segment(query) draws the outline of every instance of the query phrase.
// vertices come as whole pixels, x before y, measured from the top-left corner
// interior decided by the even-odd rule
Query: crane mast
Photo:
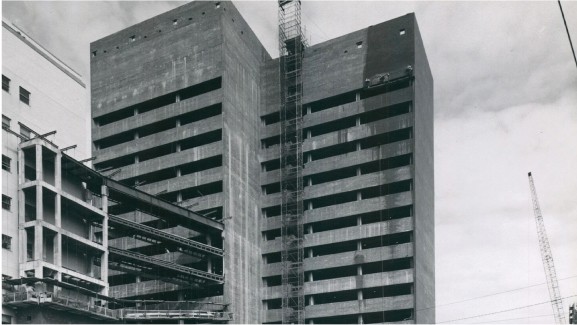
[[[547,282],[549,294],[554,314],[555,320],[557,324],[564,324],[565,322],[563,303],[561,297],[556,273],[552,254],[541,212],[533,179],[531,172],[529,172],[528,175],[529,180],[534,212],[536,223],[539,242],[540,250]]]

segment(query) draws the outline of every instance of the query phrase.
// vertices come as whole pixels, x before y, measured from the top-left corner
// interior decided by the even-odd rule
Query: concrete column
[[[176,172],[177,177],[181,177],[182,173],[181,175],[181,170],[182,169],[178,168],[177,167]]]
[[[178,120],[177,118],[175,126],[178,127],[182,126],[181,125],[181,122],[179,118]]]
[[[313,205],[312,201],[310,201],[308,202],[308,206],[307,210],[313,210]]]
[[[361,143],[360,142],[356,142],[356,151],[361,151]]]
[[[357,251],[361,251],[362,249],[362,240],[358,239],[360,240],[357,240]],[[357,216],[357,226],[361,226],[362,224],[362,218],[361,216]]]
[[[313,319],[309,319],[308,324],[314,324],[314,320]]]
[[[363,275],[362,266],[363,265],[357,265],[357,275]]]
[[[184,297],[183,291],[178,291],[177,296],[178,301],[183,301],[185,300]],[[179,319],[178,324],[184,324],[184,320],[180,320]]]
[[[104,250],[101,257],[101,280],[106,282],[106,286],[102,289],[101,293],[104,295],[108,295],[109,291],[108,278],[109,271],[108,266],[109,255],[108,250],[108,192],[108,186],[103,185],[101,188],[102,206],[102,210],[105,214],[103,218],[102,225],[102,243]]]
[[[362,192],[358,191],[357,194],[357,201],[363,200],[362,199]]]
[[[44,251],[43,246],[44,246],[43,235],[43,229],[42,225],[38,219],[35,223],[34,230],[34,257],[33,259],[38,262],[43,260],[44,255]],[[39,262],[35,268],[35,277],[43,278],[43,268]]]
[[[23,228],[23,224],[19,224],[19,237],[20,241],[19,243],[20,247],[19,252],[19,263],[23,263],[27,262],[27,234],[24,227]],[[19,268],[19,273],[21,277],[25,277],[24,273],[23,275],[23,271],[24,271],[22,267]]]
[[[309,224],[307,227],[307,234],[312,234],[313,232],[313,228],[312,224]]]
[[[309,106],[307,106],[306,109],[307,114],[311,114],[311,107]]]
[[[357,116],[356,119],[356,126],[360,126],[361,124],[360,116]]]
[[[134,158],[134,162],[135,164],[139,163],[139,155],[135,155]]]
[[[359,167],[357,167],[356,172],[356,176],[361,176],[361,168]]]
[[[207,272],[209,273],[213,273],[212,270],[212,257],[208,255],[207,256]],[[206,241],[207,245],[212,245],[212,240],[210,235],[208,233],[206,236]]]
[[[308,139],[312,137],[312,134],[310,128],[308,131],[307,129],[306,139]]]
[[[360,92],[356,92],[356,101],[360,101],[361,100],[360,97],[361,99]]]
[[[136,130],[134,133],[134,140],[139,139],[139,134]]]
[[[357,298],[359,302],[363,300],[363,294],[362,290],[358,290],[357,293]],[[363,324],[363,319],[362,314],[359,314],[357,319],[357,323],[359,324]]]
[[[42,152],[42,146],[38,144],[35,145],[36,157],[36,180],[42,181],[43,179]]]
[[[314,301],[314,296],[310,295],[308,300],[309,304],[307,305],[311,305],[311,306],[315,304]]]
[[[307,182],[307,186],[312,186],[313,185],[312,182],[312,178],[310,177],[308,177]]]
[[[54,185],[56,189],[60,190],[62,187],[62,174],[61,165],[62,153],[58,150],[57,153],[55,157],[54,172]]]
[[[58,232],[54,237],[53,242],[54,240],[54,265],[61,267],[62,265],[62,236],[60,232]],[[56,279],[60,281],[61,279],[61,275],[58,271]]]
[[[42,186],[38,185],[36,188],[36,220],[43,220],[43,197],[42,192],[43,194]],[[42,155],[42,145],[35,145],[36,155],[36,180],[41,181],[43,180]]]
[[[27,239],[26,232],[24,227],[25,219],[25,196],[23,190],[19,189],[17,194],[18,198],[18,203],[16,206],[17,210],[18,222],[19,244],[18,242],[19,248],[18,263],[24,263],[27,261],[26,250]],[[19,147],[17,151],[18,159],[17,158],[18,170],[17,168],[18,185],[22,185],[25,181],[24,174],[25,167],[24,162],[24,154],[23,150]],[[19,272],[22,277],[23,275],[23,269],[19,267]]]
[[[175,146],[176,146],[175,149],[176,152],[180,152],[181,150],[181,145],[178,141]]]
[[[314,282],[314,277],[312,272],[309,272],[308,275],[308,281],[310,282]],[[313,297],[314,296],[310,296],[311,300]]]
[[[18,184],[23,184],[25,181],[24,173],[25,167],[25,157],[24,152],[20,146],[17,150],[17,154],[18,158],[17,161],[18,167],[17,172],[18,170]]]
[[[88,238],[86,238],[90,241],[94,241],[94,227],[92,223],[89,223],[88,226]],[[88,219],[87,222],[89,222]]]
[[[88,276],[90,277],[94,277],[94,263],[95,257],[92,255],[88,256],[87,255],[88,271]]]

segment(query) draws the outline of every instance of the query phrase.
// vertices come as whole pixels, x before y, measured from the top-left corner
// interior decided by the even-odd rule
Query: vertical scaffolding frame
[[[279,48],[280,80],[281,90],[280,94],[281,130],[281,150],[280,157],[282,201],[281,206],[281,215],[282,221],[281,230],[282,248],[281,252],[282,270],[282,323],[304,323],[305,319],[304,282],[304,273],[303,269],[304,251],[303,202],[303,179],[302,175],[303,161],[302,143],[303,139],[302,122],[302,58],[304,49],[306,45],[301,26],[301,1],[279,0],[279,9],[278,13],[279,25]]]

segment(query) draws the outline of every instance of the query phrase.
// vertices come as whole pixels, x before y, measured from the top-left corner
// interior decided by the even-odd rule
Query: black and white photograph
[[[514,1],[332,1],[312,0],[158,1],[76,1],[2,1],[2,324],[577,324],[577,0]]]

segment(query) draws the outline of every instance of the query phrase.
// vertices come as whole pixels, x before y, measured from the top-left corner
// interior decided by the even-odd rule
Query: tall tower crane
[[[555,320],[557,324],[564,324],[565,322],[563,303],[561,297],[552,254],[541,212],[533,179],[531,172],[529,172],[528,175],[529,180],[534,212],[539,240],[539,245],[548,287],[549,294],[552,305]]]

